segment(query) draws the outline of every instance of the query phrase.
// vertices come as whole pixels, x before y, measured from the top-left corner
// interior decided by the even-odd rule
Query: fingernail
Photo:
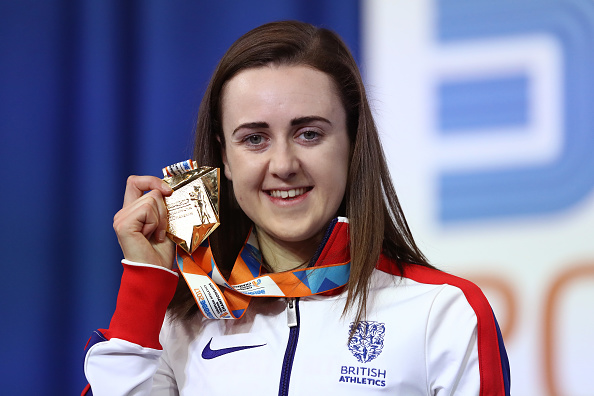
[[[160,242],[164,242],[166,237],[166,230],[161,230],[159,233],[158,238]]]
[[[164,183],[164,187],[167,192],[171,192],[173,191],[170,185],[164,182],[163,185]]]

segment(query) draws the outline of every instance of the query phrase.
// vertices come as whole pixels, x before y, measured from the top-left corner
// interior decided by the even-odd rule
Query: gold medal
[[[165,202],[168,212],[168,221],[167,236],[185,251],[192,254],[195,250],[219,225],[219,168],[209,167],[198,167],[194,161],[188,160],[163,168],[164,180],[173,190],[172,196],[165,197]]]

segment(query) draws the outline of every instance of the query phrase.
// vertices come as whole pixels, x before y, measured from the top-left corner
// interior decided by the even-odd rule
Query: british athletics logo
[[[383,349],[385,330],[385,324],[383,323],[372,321],[361,321],[358,324],[348,345],[350,351],[360,363],[367,363],[373,360],[379,356]],[[349,330],[351,333],[355,323],[351,323]]]
[[[382,369],[362,367],[346,366],[341,366],[341,374],[339,382],[350,383],[354,383],[364,385],[372,385],[382,387],[386,387],[386,377],[387,371]]]
[[[385,327],[384,323],[372,321],[360,321],[354,330],[355,323],[351,323],[348,333],[353,332],[353,336],[349,342],[348,347],[353,356],[361,363],[368,363],[374,360],[381,354],[384,345]],[[383,369],[374,368],[359,366],[342,366],[339,382],[352,383],[382,387],[386,387],[386,379],[387,371]]]

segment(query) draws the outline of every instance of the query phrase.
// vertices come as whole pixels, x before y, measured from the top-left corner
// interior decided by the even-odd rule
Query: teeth
[[[284,190],[271,190],[270,193],[271,196],[277,198],[281,198],[285,199],[288,198],[292,198],[303,194],[306,192],[306,188],[296,188],[298,189]]]

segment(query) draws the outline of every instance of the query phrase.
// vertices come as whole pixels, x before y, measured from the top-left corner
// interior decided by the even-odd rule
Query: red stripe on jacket
[[[478,286],[469,281],[441,271],[420,265],[410,264],[405,267],[404,276],[399,270],[395,261],[382,255],[377,265],[377,269],[390,274],[404,277],[420,283],[437,285],[446,284],[456,287],[462,291],[477,317],[477,335],[480,378],[480,396],[499,396],[506,395],[497,326],[492,309],[486,298]]]

